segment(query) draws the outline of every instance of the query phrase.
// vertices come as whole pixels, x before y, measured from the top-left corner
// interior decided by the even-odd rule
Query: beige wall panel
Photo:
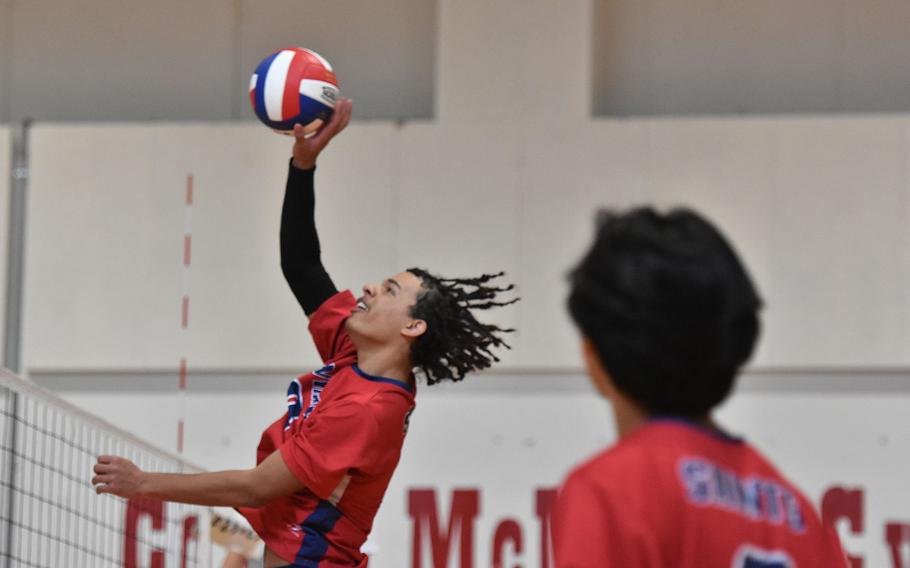
[[[397,263],[403,268],[418,266],[449,276],[469,276],[505,270],[514,282],[517,268],[518,224],[519,128],[504,122],[495,125],[481,124],[450,125],[446,128],[428,124],[406,125],[401,132],[399,191],[397,198]],[[513,325],[520,307],[509,307],[481,317],[505,325]],[[514,352],[505,353],[504,363],[514,362]],[[517,345],[521,338],[512,340]]]
[[[191,363],[198,367],[295,368],[317,364],[319,360],[306,327],[307,321],[281,274],[279,247],[280,215],[292,140],[258,126],[231,126],[215,130],[203,127],[166,136],[159,160],[175,173],[173,182],[179,186],[184,170],[196,173],[196,199],[193,210],[193,262],[191,270],[192,319],[189,333]],[[354,287],[393,270],[393,226],[387,222],[393,211],[391,176],[394,166],[393,126],[370,124],[351,126],[320,158],[316,180],[318,224],[324,264],[339,288]]]
[[[229,116],[231,92],[242,87],[232,75],[232,4],[216,0],[189,2],[167,0],[152,2],[97,0],[67,2],[32,0],[13,3],[10,15],[14,56],[10,78],[12,85],[12,120],[28,116],[40,120],[85,120],[222,119]]]
[[[187,174],[193,174],[194,198],[192,209],[192,255],[189,276],[190,315],[188,333],[179,333],[179,312],[175,312],[169,331],[177,336],[177,348],[186,352],[191,367],[251,365],[256,361],[281,363],[280,352],[293,353],[294,340],[306,335],[305,321],[295,317],[295,304],[282,280],[279,265],[278,230],[283,192],[291,141],[265,128],[249,125],[169,127],[157,129],[155,151],[149,158],[155,165],[155,190],[166,194],[180,207],[178,237],[183,235],[183,197]],[[171,251],[169,262],[179,268],[177,285],[182,283],[182,247]],[[176,307],[179,297],[170,302]]]
[[[910,92],[910,79],[906,72],[907,53],[910,48],[907,31],[910,27],[910,3],[903,0],[865,0],[859,3],[847,2],[848,10],[842,20],[844,31],[842,38],[842,79],[838,86],[843,103],[847,108],[877,110],[908,110],[908,96]]]
[[[523,86],[523,73],[519,62],[524,60],[524,20],[516,15],[522,13],[515,0],[500,2],[488,2],[481,0],[440,0],[440,27],[438,36],[439,64],[439,119],[444,122],[488,119],[493,117],[515,119],[521,117],[522,105],[517,101]],[[511,41],[502,41],[507,36]]]
[[[875,0],[867,2],[821,0],[750,2],[703,0],[685,3],[662,0],[594,0],[593,37],[593,113],[609,115],[871,112],[909,110],[910,78],[902,62],[910,44],[906,31],[910,23],[910,5],[898,0]]]
[[[337,72],[343,93],[357,102],[356,116],[371,118],[411,118],[432,116],[434,111],[434,90],[436,27],[436,0],[353,0],[342,2],[327,0],[242,0],[239,24],[240,52],[240,71],[245,89],[250,75],[264,57],[282,47],[299,46],[314,49],[329,60]],[[240,109],[239,117],[249,117],[249,101],[245,93],[234,103]]]
[[[646,185],[643,174],[646,165],[645,132],[640,125],[629,122],[596,122],[581,128],[569,125],[545,133],[528,135],[523,142],[526,154],[523,160],[525,166],[520,185],[520,280],[523,298],[519,326],[521,337],[520,361],[522,366],[547,368],[576,367],[580,364],[577,335],[566,310],[565,301],[568,292],[567,273],[582,257],[594,234],[595,211],[602,207],[625,208],[644,199]]]
[[[42,128],[36,132],[33,161],[35,168],[30,226],[27,362],[34,368],[169,367],[185,352],[196,367],[295,367],[318,362],[306,329],[306,321],[280,274],[278,247],[280,213],[291,140],[257,126],[190,126],[150,128],[118,127],[80,129],[85,145],[67,152],[69,128]],[[385,220],[391,215],[392,126],[354,126],[323,155],[318,176],[319,219],[326,265],[340,286],[358,284],[392,266],[392,224],[357,221],[357,213],[374,212]],[[195,199],[192,212],[193,252],[190,279],[190,326],[187,335],[180,334],[185,179],[190,172],[195,176]]]
[[[771,144],[772,129],[763,121],[747,121],[732,119],[706,119],[702,120],[659,120],[646,122],[648,159],[645,171],[650,181],[647,200],[662,208],[684,206],[693,208],[713,221],[731,241],[741,256],[766,302],[773,302],[769,235],[773,200],[771,165],[774,153]],[[768,350],[770,343],[762,338],[752,360],[753,364],[761,364],[773,356]],[[763,318],[767,325],[767,312]]]
[[[0,322],[5,322],[6,290],[8,255],[9,209],[10,165],[10,139],[11,133],[9,128],[0,126]],[[0,355],[2,355],[5,338],[5,326],[0,325]]]
[[[339,288],[350,288],[358,297],[363,284],[378,283],[401,270],[398,260],[395,223],[400,222],[397,194],[399,149],[399,129],[388,123],[356,123],[338,137],[320,159],[316,181],[317,203],[317,220],[324,264]]]
[[[903,182],[903,193],[904,197],[903,208],[904,213],[903,256],[901,263],[903,270],[903,289],[905,289],[903,307],[903,328],[904,338],[903,361],[910,362],[910,291],[910,254],[910,119],[903,117],[904,129],[904,146],[906,159],[904,163],[905,178]]]
[[[440,0],[439,63],[439,118],[444,121],[490,118],[498,120],[505,116],[538,124],[543,120],[586,116],[588,105],[588,3],[582,0],[570,0],[557,5],[543,0],[491,2],[480,0]]]
[[[592,236],[594,209],[652,202],[664,207],[684,203],[706,212],[731,237],[748,263],[766,300],[765,329],[755,365],[891,366],[907,364],[907,218],[910,199],[906,118],[855,118],[851,119],[662,120],[600,121],[552,125],[544,135],[525,123],[355,124],[325,152],[317,175],[318,217],[326,266],[341,287],[355,288],[416,264],[452,276],[506,270],[520,287],[521,304],[482,316],[521,329],[504,363],[512,368],[562,368],[577,366],[576,336],[565,311],[566,271],[581,257]],[[29,227],[27,361],[33,368],[168,367],[184,351],[199,368],[295,368],[316,363],[303,318],[280,274],[276,237],[290,141],[260,126],[40,127],[35,131]],[[184,184],[188,172],[196,177],[190,334],[178,333]]]
[[[153,159],[158,141],[155,129],[144,126],[73,127],[37,127],[32,132],[30,194],[27,242],[25,347],[24,360],[29,367],[154,367],[176,360],[178,350],[179,300],[181,287],[179,253],[182,247],[183,219],[182,182],[168,192]]]
[[[906,328],[903,316],[908,298],[903,266],[906,255],[907,198],[906,123],[891,118],[867,119],[779,121],[774,127],[775,162],[772,229],[768,239],[772,252],[772,277],[766,333],[774,363],[785,365],[906,365]]]
[[[10,121],[10,94],[9,73],[12,56],[12,30],[10,14],[11,10],[10,5],[11,0],[0,0],[0,124]]]
[[[533,126],[547,120],[561,123],[570,120],[586,120],[590,113],[591,81],[591,2],[587,0],[563,0],[556,4],[549,0],[521,0],[512,15],[524,23],[521,45],[522,53],[517,61],[504,63],[506,66],[519,65],[522,73],[522,85],[514,97],[521,102],[522,115],[518,118]],[[515,104],[507,99],[503,103],[510,105]]]

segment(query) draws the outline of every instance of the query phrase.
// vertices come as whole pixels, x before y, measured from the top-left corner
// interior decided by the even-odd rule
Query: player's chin
[[[360,331],[363,327],[363,322],[361,320],[363,316],[363,312],[359,311],[355,311],[345,320],[344,324],[345,330],[350,333]]]

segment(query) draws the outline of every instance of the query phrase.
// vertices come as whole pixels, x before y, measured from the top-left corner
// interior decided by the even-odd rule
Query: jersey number
[[[798,568],[786,552],[779,551],[767,551],[751,546],[747,545],[740,548],[734,557],[732,568]]]

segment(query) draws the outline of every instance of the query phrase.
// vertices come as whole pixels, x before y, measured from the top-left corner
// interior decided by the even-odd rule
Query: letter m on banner
[[[424,536],[427,534],[431,552],[431,568],[450,568],[449,562],[453,541],[453,537],[457,535],[459,543],[459,568],[473,568],[474,546],[474,525],[479,512],[480,494],[478,489],[455,489],[452,494],[451,510],[447,527],[443,528],[440,523],[436,498],[436,491],[432,489],[413,489],[408,492],[408,509],[413,525],[412,552],[412,568],[424,568],[423,555],[426,550]]]

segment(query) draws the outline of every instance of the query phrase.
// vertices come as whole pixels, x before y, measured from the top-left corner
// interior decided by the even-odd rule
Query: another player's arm
[[[95,475],[91,481],[98,494],[108,493],[126,498],[140,497],[206,506],[247,507],[260,507],[271,501],[300,491],[304,486],[289,470],[279,452],[275,452],[254,469],[191,474],[179,474],[144,472],[129,460],[113,456],[100,456],[94,468]]]
[[[324,301],[338,292],[322,263],[320,246],[315,224],[315,197],[313,181],[316,159],[331,139],[348,125],[352,109],[350,100],[342,99],[337,103],[331,120],[314,136],[305,138],[302,127],[298,125],[294,129],[295,140],[282,211],[280,237],[281,267],[286,280],[302,308],[308,316],[315,312]]]

